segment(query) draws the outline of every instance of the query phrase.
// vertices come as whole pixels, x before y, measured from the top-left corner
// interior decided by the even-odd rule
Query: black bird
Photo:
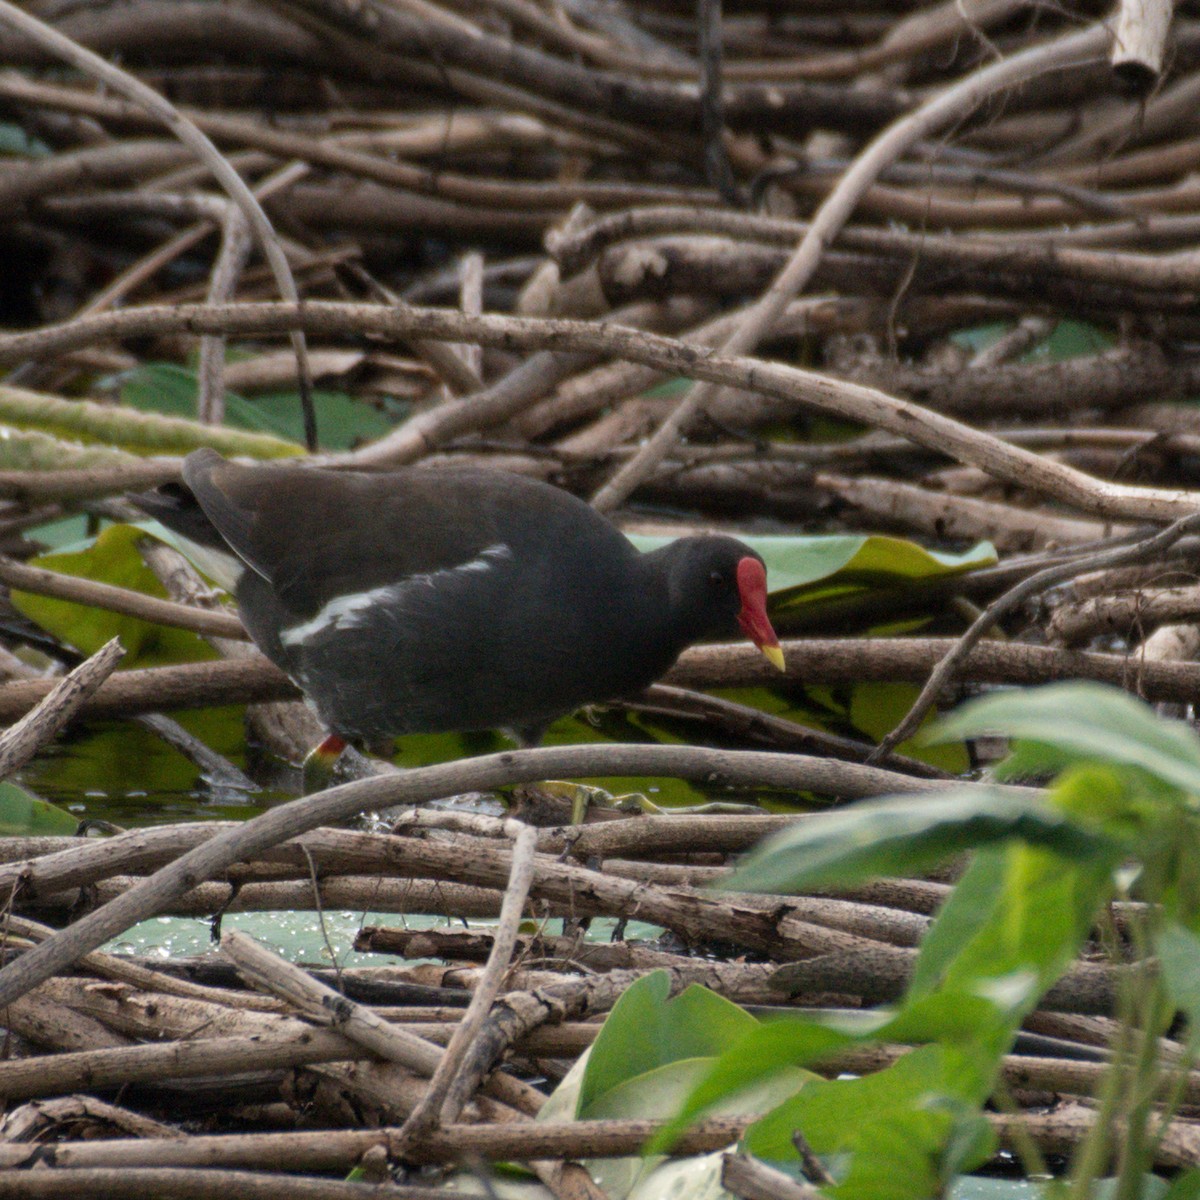
[[[139,507],[192,543],[198,566],[236,595],[243,624],[260,649],[298,684],[331,734],[309,757],[329,768],[350,739],[374,740],[411,732],[509,729],[527,743],[536,742],[549,723],[585,704],[635,695],[663,674],[686,646],[707,635],[742,630],[774,665],[783,670],[783,654],[766,613],[766,571],[758,554],[726,535],[687,537],[644,555],[592,507],[559,488],[511,474],[471,469],[402,469],[385,473],[351,472],[277,464],[238,466],[205,448],[186,457],[182,483],[131,497]]]

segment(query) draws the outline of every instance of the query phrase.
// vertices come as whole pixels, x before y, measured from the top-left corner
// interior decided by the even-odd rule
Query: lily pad
[[[195,418],[199,384],[194,371],[169,363],[154,363],[135,368],[122,378],[121,401],[138,409],[186,419]],[[321,444],[326,449],[349,449],[358,442],[380,437],[393,427],[393,422],[376,409],[342,392],[318,390],[312,393]],[[252,401],[228,390],[225,394],[225,422],[229,426],[267,434],[299,444],[304,441],[303,417],[298,393],[265,394]]]
[[[119,637],[128,651],[122,668],[155,666],[213,659],[216,653],[196,634],[95,607],[14,589],[11,600],[17,609],[47,632],[88,656],[114,637]],[[137,552],[136,544],[145,534],[131,525],[112,525],[102,531],[91,544],[80,550],[47,554],[32,560],[34,565],[162,598],[167,594]]]

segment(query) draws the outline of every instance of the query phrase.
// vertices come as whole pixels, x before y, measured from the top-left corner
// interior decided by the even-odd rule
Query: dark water
[[[249,819],[269,806],[295,796],[277,786],[251,793],[212,785],[202,777],[194,763],[155,735],[127,722],[98,723],[60,738],[21,771],[17,780],[33,793],[80,818],[104,820],[123,827],[158,825],[181,821]],[[245,753],[236,750],[226,755],[236,766],[246,770]]]
[[[22,770],[17,781],[36,795],[67,810],[78,819],[100,819],[128,828],[182,821],[247,819],[300,793],[300,773],[293,765],[247,752],[239,709],[180,715],[181,723],[259,784],[261,791],[247,792],[205,779],[193,762],[155,735],[129,722],[95,722],[62,736]],[[677,741],[692,730],[668,728],[607,712],[562,720],[551,727],[542,743],[547,746],[612,741]],[[617,796],[640,793],[656,806],[675,808],[720,801],[761,802],[773,810],[795,808],[779,798],[697,787],[679,780],[658,778],[614,778],[589,781]],[[511,748],[512,743],[500,734],[415,735],[398,739],[394,763],[407,769]]]

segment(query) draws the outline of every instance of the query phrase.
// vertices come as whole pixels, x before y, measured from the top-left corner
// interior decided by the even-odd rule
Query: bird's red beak
[[[740,560],[737,567],[737,583],[742,606],[737,618],[740,626],[747,636],[773,665],[782,672],[786,669],[783,653],[777,636],[769,620],[766,610],[767,589],[765,568],[758,559],[747,556]]]

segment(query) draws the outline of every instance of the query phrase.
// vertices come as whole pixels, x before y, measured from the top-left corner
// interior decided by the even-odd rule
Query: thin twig
[[[0,581],[11,588],[137,617],[150,622],[190,630],[204,635],[246,640],[248,635],[237,616],[227,610],[201,610],[102,582],[30,566],[0,555]]]
[[[877,762],[915,733],[940,693],[988,631],[1005,615],[1031,597],[1050,587],[1083,573],[1151,559],[1186,535],[1200,530],[1200,513],[1195,513],[1140,541],[1106,550],[1046,569],[1021,581],[990,604],[939,662],[903,720],[882,741],[867,761]]]
[[[474,340],[500,348],[612,354],[659,369],[811,406],[849,421],[875,426],[1023,488],[1031,488],[1087,512],[1117,520],[1173,520],[1200,507],[1200,492],[1115,484],[1012,445],[954,419],[865,386],[775,362],[713,354],[679,340],[615,324],[488,315],[475,318],[442,309],[401,308],[313,301],[301,305],[263,304],[156,306],[105,314],[25,333],[0,335],[0,362],[19,360],[31,354],[47,355],[104,338],[159,335],[167,332],[263,334],[301,327],[311,332],[392,338],[426,337],[455,341]],[[346,465],[359,463],[359,456],[350,456]],[[470,413],[464,405],[454,411]]]
[[[720,352],[736,356],[749,353],[811,278],[826,248],[831,244],[861,198],[883,170],[917,142],[940,132],[948,124],[972,112],[987,98],[1038,75],[1088,61],[1104,50],[1110,35],[1105,25],[1094,26],[994,63],[953,84],[915,111],[889,127],[867,147],[831,192],[813,218],[796,251],[764,295],[746,313]],[[601,511],[610,511],[624,501],[666,455],[698,411],[713,397],[714,387],[694,385],[665,423],[593,498],[592,504]]]
[[[418,1105],[409,1116],[401,1130],[400,1141],[402,1145],[419,1140],[438,1124],[448,1124],[456,1121],[478,1082],[471,1073],[467,1075],[464,1087],[460,1078],[467,1054],[500,991],[504,976],[509,966],[532,880],[537,831],[524,825],[514,840],[510,875],[485,971],[475,988],[470,1005],[456,1029]]]
[[[44,49],[137,104],[159,120],[200,158],[246,217],[271,268],[283,298],[299,305],[300,297],[286,257],[267,216],[252,191],[206,135],[161,94],[7,0],[0,0],[0,22],[28,37]],[[312,388],[304,332],[298,329],[290,335],[297,357],[301,402],[304,410],[306,440],[310,450],[316,449],[316,426],[311,394]]]

